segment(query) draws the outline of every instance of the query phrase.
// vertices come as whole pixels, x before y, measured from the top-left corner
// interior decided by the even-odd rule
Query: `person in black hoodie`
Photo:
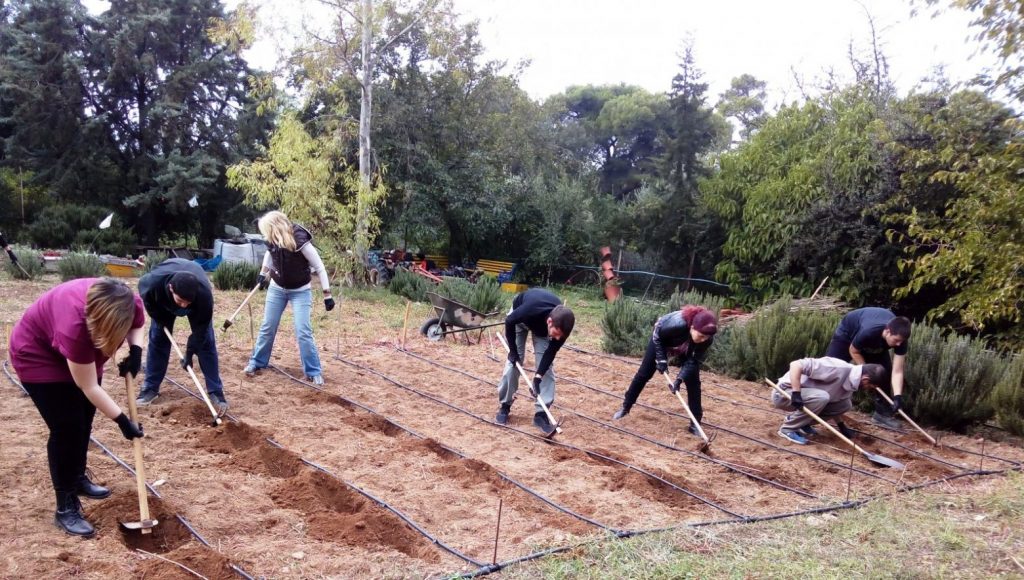
[[[663,316],[656,322],[642,362],[625,394],[622,406],[613,416],[617,421],[628,415],[643,389],[656,372],[667,373],[669,357],[679,356],[682,361],[682,368],[669,388],[672,394],[678,392],[681,384],[685,383],[687,394],[687,404],[699,423],[703,415],[699,370],[717,331],[717,321],[713,313],[701,306],[686,305],[679,310]],[[690,432],[696,434],[695,426],[689,425]]]
[[[523,364],[527,334],[532,332],[536,369],[532,382],[533,393],[538,393],[548,407],[554,403],[555,385],[552,363],[557,353],[571,333],[575,322],[574,313],[564,305],[556,295],[544,289],[534,288],[518,294],[513,300],[512,308],[505,319],[505,334],[510,350],[499,386],[500,407],[495,419],[498,424],[507,424],[512,403],[519,384],[519,373],[515,363]],[[539,403],[535,403],[534,425],[547,435],[554,429]]]
[[[172,346],[163,329],[173,332],[175,318],[181,316],[188,317],[191,330],[184,357],[180,362],[183,369],[193,365],[193,357],[198,356],[199,364],[205,378],[207,392],[221,415],[228,409],[219,372],[219,363],[214,332],[212,325],[213,311],[213,298],[212,287],[203,268],[190,260],[171,258],[160,263],[139,280],[139,292],[146,310],[152,320],[149,332],[145,379],[137,399],[137,406],[151,405],[158,398],[160,386],[165,376]]]

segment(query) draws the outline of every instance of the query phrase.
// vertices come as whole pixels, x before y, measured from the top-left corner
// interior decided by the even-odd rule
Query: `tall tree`
[[[766,88],[766,83],[748,74],[744,74],[731,80],[730,88],[720,94],[717,106],[718,112],[727,119],[734,119],[739,123],[740,135],[743,140],[748,140],[752,133],[761,127],[767,118],[767,114],[765,110]]]

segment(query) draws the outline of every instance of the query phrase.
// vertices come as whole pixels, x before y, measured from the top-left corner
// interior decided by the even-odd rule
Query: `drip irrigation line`
[[[661,483],[707,505],[732,516],[742,518],[743,516],[719,505],[712,501],[667,480],[638,466],[604,455],[595,451],[585,449],[559,441],[546,439],[517,428],[506,425],[500,427],[512,430],[543,442],[571,449],[585,454],[593,458],[620,465]],[[487,424],[497,426],[497,424],[468,410],[462,408],[442,399],[403,384],[372,368],[335,356],[335,360],[374,374],[387,381],[403,389]]]
[[[610,358],[633,365],[637,364],[635,360],[611,354],[602,353],[598,353],[569,345],[562,347],[575,352],[602,358]],[[983,456],[980,452],[950,444],[942,444],[942,446],[952,450],[961,452],[976,456]],[[984,453],[984,457],[994,459],[1011,465],[1020,466],[1024,466],[1024,462],[1009,459]],[[721,384],[715,384],[716,388],[721,388],[745,394],[749,396],[753,396],[743,390]],[[614,370],[603,367],[598,367],[614,372]],[[764,397],[764,400],[770,400],[770,397]],[[563,376],[567,380],[573,380]],[[985,426],[991,426],[986,423]]]
[[[438,547],[474,566],[484,566],[484,564],[466,555],[435,537],[405,514],[378,497],[343,479],[326,468],[304,458],[298,457],[303,463],[327,475],[385,509],[391,512]],[[287,450],[284,446],[266,436],[266,441],[279,449]]]
[[[961,470],[971,470],[966,466],[957,464],[915,449],[900,443],[894,440],[889,439],[857,429],[852,429],[857,433],[898,447],[905,450],[922,456],[938,463]]]
[[[13,376],[8,367],[9,361],[5,359],[2,364],[3,371],[10,381],[16,385],[20,388],[24,395],[28,396],[29,394],[19,380]]]
[[[650,438],[638,433],[612,425],[591,417],[572,409],[559,405],[559,408],[584,419],[595,423],[607,429],[620,432],[634,437],[663,448],[679,452],[692,457],[710,462],[763,483],[813,499],[822,499],[817,496],[806,492],[757,475],[744,470],[739,466]],[[465,376],[493,387],[494,385],[484,378],[476,376],[466,371],[448,366],[408,351],[402,351],[407,355],[439,367]]]
[[[620,531],[577,513],[568,508],[557,503],[492,466],[488,463],[495,473],[505,481],[513,485],[557,510],[601,529],[615,533]],[[390,424],[419,439],[424,440],[429,438],[405,426],[400,424],[383,414],[356,401],[331,393],[325,389],[301,380],[295,377],[271,363],[269,366],[291,380],[319,392],[336,397],[368,413],[381,418]],[[434,440],[444,450],[466,460],[473,458],[455,449]]]
[[[130,472],[134,478],[136,475],[135,469],[125,462],[118,456],[105,446],[98,440],[94,436],[90,435],[90,441],[99,447],[104,453],[110,457],[123,468]],[[149,482],[145,482],[147,489],[157,498],[162,499],[162,497],[159,493]]]

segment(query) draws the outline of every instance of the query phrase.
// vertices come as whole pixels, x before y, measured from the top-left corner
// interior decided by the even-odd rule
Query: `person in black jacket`
[[[523,364],[527,334],[532,332],[536,369],[532,382],[532,391],[538,394],[549,408],[553,403],[555,394],[555,384],[552,363],[557,353],[571,333],[575,322],[574,313],[562,303],[556,295],[544,289],[534,288],[518,294],[513,300],[512,308],[505,319],[505,334],[510,350],[499,386],[500,407],[495,419],[498,424],[507,424],[512,403],[519,384],[519,372],[515,364]],[[539,403],[535,403],[534,425],[547,435],[554,429]]]
[[[11,248],[10,245],[2,233],[0,233],[0,246],[8,255],[12,263],[18,265],[18,259]]]
[[[213,310],[213,298],[212,287],[202,267],[191,261],[178,258],[171,258],[160,263],[139,280],[139,292],[146,310],[152,320],[149,332],[145,379],[137,399],[137,406],[147,406],[154,402],[159,395],[159,389],[165,375],[172,345],[162,329],[173,331],[175,318],[181,316],[188,317],[191,330],[184,357],[180,362],[183,369],[192,366],[194,356],[198,356],[199,364],[205,378],[207,391],[212,401],[218,408],[218,413],[223,414],[228,407],[219,373],[219,364],[214,331],[212,326]]]
[[[687,305],[676,311],[663,316],[656,322],[642,362],[625,394],[622,406],[613,416],[617,421],[628,415],[643,389],[656,372],[667,373],[669,357],[678,356],[682,361],[682,368],[669,388],[672,394],[678,392],[681,384],[685,382],[687,393],[687,403],[698,422],[702,420],[701,384],[699,375],[700,365],[706,357],[717,330],[717,322],[713,313],[701,306]],[[696,434],[695,426],[691,425],[689,431]]]

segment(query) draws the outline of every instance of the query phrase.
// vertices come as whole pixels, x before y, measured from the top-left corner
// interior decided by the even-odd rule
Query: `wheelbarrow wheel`
[[[442,339],[444,329],[441,324],[439,318],[433,318],[426,321],[422,326],[420,330],[423,335],[432,341],[438,341]]]

